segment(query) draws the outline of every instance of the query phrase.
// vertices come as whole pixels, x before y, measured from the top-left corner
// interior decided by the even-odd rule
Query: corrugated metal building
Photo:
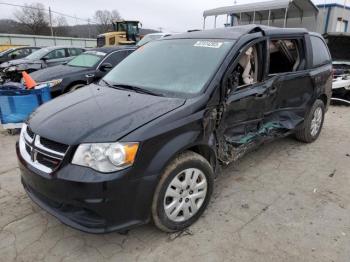
[[[231,6],[221,7],[204,11],[203,15],[204,19],[204,28],[221,26],[217,22],[217,18],[224,16],[226,21],[225,26],[231,26],[243,24],[260,24],[281,27],[301,27],[306,28],[311,31],[315,31],[322,34],[334,32],[350,32],[350,29],[348,24],[350,19],[350,7],[334,3],[329,3],[316,5],[315,6],[311,0],[273,0],[271,1],[257,2],[246,4],[238,4]],[[213,17],[212,26],[208,22],[208,18]]]
[[[327,3],[329,4],[318,5],[319,10],[318,21],[317,32],[324,34],[326,33],[339,32],[350,32],[349,24],[350,16],[350,7],[334,3]]]

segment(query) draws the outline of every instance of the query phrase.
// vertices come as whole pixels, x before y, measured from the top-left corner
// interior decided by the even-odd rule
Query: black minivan
[[[193,32],[171,36],[148,44],[138,49],[112,70],[97,84],[93,84],[45,104],[33,113],[22,129],[17,148],[23,186],[32,200],[66,224],[86,232],[99,233],[124,230],[152,221],[160,229],[169,232],[182,230],[195,222],[206,209],[212,193],[215,174],[219,174],[220,166],[232,163],[262,143],[292,134],[299,140],[308,143],[313,142],[319,137],[331,96],[332,72],[332,61],[324,40],[320,35],[301,29],[284,29],[250,25],[228,28]]]

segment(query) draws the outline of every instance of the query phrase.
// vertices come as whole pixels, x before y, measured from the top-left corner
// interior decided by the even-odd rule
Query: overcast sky
[[[27,3],[40,2],[56,11],[83,18],[92,18],[95,10],[102,9],[106,9],[110,10],[114,9],[118,10],[123,18],[128,19],[138,19],[143,23],[143,27],[155,29],[162,27],[163,31],[176,32],[192,29],[201,28],[203,20],[202,14],[204,10],[234,4],[234,0],[38,0],[34,1],[8,0],[0,0],[0,2],[8,2],[14,4],[22,4]],[[0,18],[13,18],[12,13],[17,8],[0,5]],[[344,0],[315,0],[314,3],[331,3],[335,2],[344,3]],[[238,3],[250,3],[262,0],[237,0]],[[67,19],[70,24],[77,23],[72,19]],[[225,18],[222,17],[222,21],[217,22],[221,24]],[[207,22],[211,25],[210,21]]]

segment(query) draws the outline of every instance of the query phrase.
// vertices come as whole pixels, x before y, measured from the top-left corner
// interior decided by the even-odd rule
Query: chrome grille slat
[[[25,123],[22,128],[20,138],[19,140],[20,152],[24,160],[36,168],[46,173],[51,173],[54,169],[58,167],[62,161],[69,147],[68,145],[61,144],[47,139],[45,140],[55,146],[56,145],[60,148],[66,148],[65,152],[59,152],[45,146],[41,143],[41,136],[34,134]]]

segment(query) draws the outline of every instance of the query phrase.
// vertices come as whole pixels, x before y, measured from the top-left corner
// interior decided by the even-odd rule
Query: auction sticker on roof
[[[199,47],[214,48],[220,48],[223,44],[223,42],[207,41],[197,41],[194,45],[195,47]]]

